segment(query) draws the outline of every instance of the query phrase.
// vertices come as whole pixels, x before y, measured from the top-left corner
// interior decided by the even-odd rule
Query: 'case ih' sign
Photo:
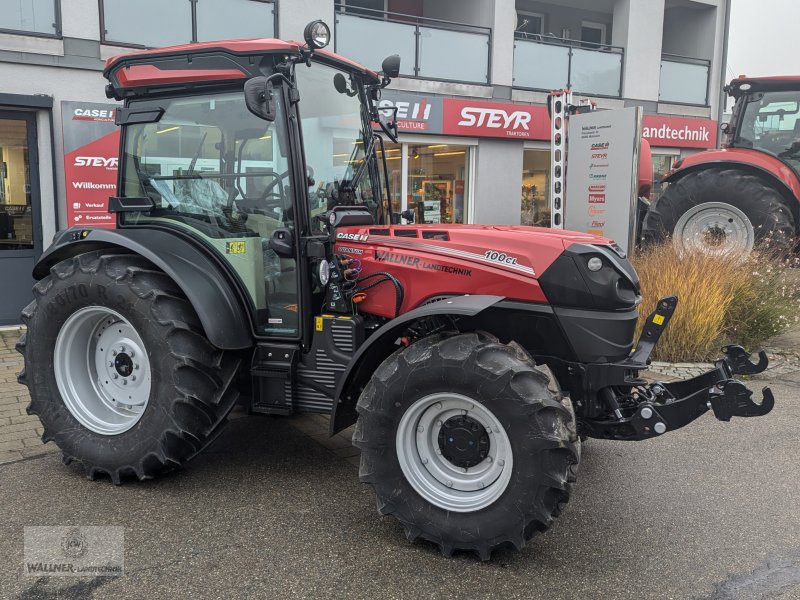
[[[64,148],[64,164],[68,226],[84,226],[114,228],[116,220],[114,215],[108,213],[108,197],[116,195],[119,143],[119,130],[114,121],[115,105],[64,101],[62,105]]]

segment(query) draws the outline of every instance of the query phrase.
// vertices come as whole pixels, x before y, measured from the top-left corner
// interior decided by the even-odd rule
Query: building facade
[[[305,23],[321,18],[331,26],[334,50],[376,69],[387,54],[401,55],[401,74],[383,94],[382,104],[397,107],[401,133],[399,143],[386,145],[393,205],[398,209],[414,208],[421,222],[503,223],[543,224],[547,222],[550,128],[546,105],[548,90],[571,87],[577,96],[593,99],[600,109],[643,106],[645,136],[651,143],[656,174],[662,173],[675,157],[716,145],[725,61],[729,0],[136,0],[0,0],[0,47],[0,276],[6,283],[0,304],[0,324],[17,322],[19,309],[30,299],[31,267],[58,229],[77,223],[102,224],[107,218],[102,199],[112,194],[116,168],[113,105],[105,96],[102,69],[106,58],[135,49],[217,39],[272,37],[301,40]],[[84,168],[105,174],[107,183],[82,175]]]

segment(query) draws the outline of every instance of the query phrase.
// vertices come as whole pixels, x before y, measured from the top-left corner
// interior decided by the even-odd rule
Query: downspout
[[[725,0],[725,20],[723,40],[723,46],[721,70],[721,77],[720,81],[721,85],[717,119],[719,123],[722,119],[727,101],[727,95],[723,89],[726,82],[726,75],[728,52],[730,22],[731,4],[732,0]],[[722,132],[719,128],[717,131],[717,147],[720,147],[722,140]]]

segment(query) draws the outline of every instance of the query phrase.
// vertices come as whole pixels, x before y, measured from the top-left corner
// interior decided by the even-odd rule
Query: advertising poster
[[[65,101],[61,103],[63,119],[64,165],[67,211],[67,227],[83,226],[115,228],[116,216],[108,213],[108,197],[116,195],[119,143],[119,129],[114,122],[117,105]]]
[[[615,240],[625,251],[629,251],[634,233],[639,154],[641,139],[641,107],[632,107],[619,110],[596,111],[572,116],[569,122],[569,143],[565,206],[565,228],[610,238]]]

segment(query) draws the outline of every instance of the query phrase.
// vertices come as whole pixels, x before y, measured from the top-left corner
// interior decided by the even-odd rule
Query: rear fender
[[[48,275],[51,267],[59,262],[83,253],[97,250],[121,248],[141,255],[169,275],[182,290],[196,311],[209,341],[218,348],[232,350],[250,348],[253,344],[253,338],[250,328],[246,302],[238,292],[234,281],[211,256],[209,252],[173,233],[155,229],[123,229],[119,230],[70,228],[59,233],[34,267],[33,276],[38,280]]]
[[[795,223],[800,227],[800,180],[795,172],[780,160],[762,152],[748,150],[724,149],[700,153],[687,157],[681,162],[681,167],[668,173],[662,181],[666,183],[675,183],[687,175],[711,168],[733,169],[747,172],[762,179],[777,190],[783,196],[795,219]]]
[[[386,323],[359,347],[339,381],[334,397],[334,403],[330,420],[331,436],[356,422],[357,417],[355,409],[358,398],[377,367],[393,352],[398,349],[397,342],[398,338],[414,322],[426,317],[443,316],[474,317],[494,305],[503,300],[503,296],[483,295],[471,295],[448,298],[416,308]]]

